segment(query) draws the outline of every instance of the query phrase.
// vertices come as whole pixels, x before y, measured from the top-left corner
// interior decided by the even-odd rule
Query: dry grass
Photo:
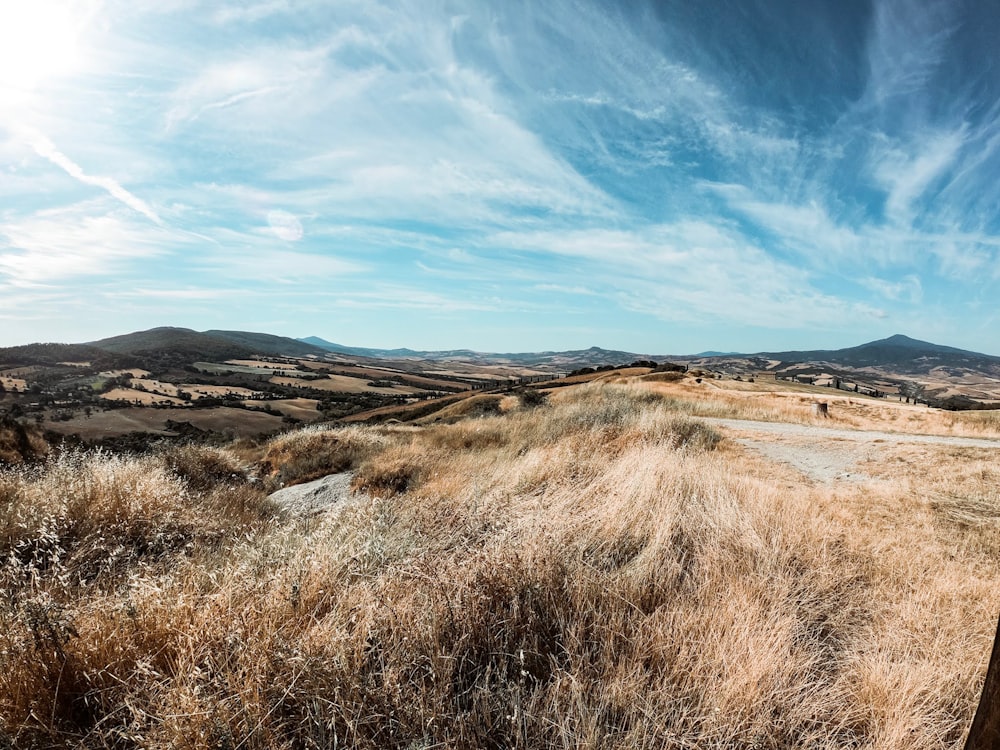
[[[126,401],[130,403],[147,406],[158,405],[184,406],[185,402],[177,398],[153,391],[142,391],[130,388],[114,388],[100,395],[100,398],[111,401]]]
[[[882,430],[912,433],[974,437],[1000,437],[1000,410],[951,412],[926,407],[852,395],[832,389],[788,383],[704,380],[701,384],[688,377],[678,380],[651,375],[627,380],[632,386],[646,388],[670,400],[676,410],[695,416],[714,417],[813,424],[869,430]],[[829,403],[829,418],[818,418],[812,414],[812,405],[821,402]]]
[[[386,439],[377,433],[355,427],[336,429],[325,427],[309,427],[277,438],[269,442],[260,455],[247,454],[253,459],[270,489],[304,483],[330,474],[351,470],[363,460],[374,454],[380,453],[387,443]]]
[[[971,718],[1000,598],[1000,557],[987,554],[996,535],[992,469],[976,454],[951,491],[977,500],[972,524],[941,508],[942,486],[923,487],[920,461],[901,462],[892,480],[836,491],[806,486],[778,487],[759,463],[646,386],[600,384],[554,391],[546,405],[429,427],[310,429],[240,453],[220,451],[144,460],[75,456],[53,462],[42,471],[0,476],[0,500],[9,510],[0,542],[11,587],[0,609],[0,728],[14,746],[144,747],[561,748],[958,748]],[[269,523],[250,466],[310,473],[311,462],[357,467],[356,482],[374,494],[323,521]],[[94,552],[124,547],[110,570]]]
[[[8,377],[4,376],[0,376],[0,383],[6,390],[13,391],[26,392],[28,388],[27,381],[21,378]]]

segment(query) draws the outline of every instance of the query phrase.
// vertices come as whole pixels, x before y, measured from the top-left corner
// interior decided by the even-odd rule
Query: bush
[[[374,432],[356,428],[336,428],[316,427],[302,429],[276,438],[267,445],[257,465],[269,487],[275,488],[308,482],[330,474],[344,472],[354,468],[370,455],[382,449],[387,443],[386,439]]]
[[[548,396],[547,393],[539,389],[529,389],[527,388],[522,390],[517,394],[523,407],[528,408],[534,408],[545,404]]]
[[[209,491],[220,485],[245,483],[249,478],[247,469],[231,453],[218,448],[191,446],[183,446],[168,451],[164,456],[164,461],[168,469],[191,488],[198,491]]]
[[[368,460],[357,469],[351,485],[353,491],[362,492],[375,497],[392,497],[406,492],[415,488],[422,474],[421,465],[417,463],[418,457],[407,451],[391,451],[386,455],[381,455]]]

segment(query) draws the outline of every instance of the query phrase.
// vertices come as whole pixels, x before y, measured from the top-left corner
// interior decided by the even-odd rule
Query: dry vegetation
[[[948,411],[848,394],[823,387],[761,381],[754,383],[728,380],[720,381],[706,379],[699,383],[689,376],[680,378],[674,373],[659,373],[637,378],[612,378],[611,382],[641,382],[670,401],[672,408],[692,416],[745,419],[822,425],[849,428],[940,435],[975,437],[1000,437],[1000,411]],[[812,411],[812,405],[819,402],[827,402],[830,406],[829,418],[817,418]]]
[[[884,481],[832,489],[775,477],[773,470],[690,415],[698,393],[686,383],[603,383],[555,390],[547,399],[506,397],[490,412],[448,424],[303,430],[258,447],[190,448],[147,459],[68,454],[37,468],[0,474],[0,542],[4,598],[0,606],[0,745],[97,747],[364,748],[500,747],[627,748],[958,748],[972,716],[1000,600],[1000,473],[985,455],[957,453],[925,483],[926,461],[901,451]],[[344,469],[355,469],[356,502],[317,521],[284,517],[264,500],[266,488]],[[764,402],[772,419],[806,410],[793,400]]]

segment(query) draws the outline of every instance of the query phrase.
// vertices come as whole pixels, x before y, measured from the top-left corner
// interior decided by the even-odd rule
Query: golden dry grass
[[[0,376],[0,384],[7,390],[25,392],[28,388],[26,380],[19,378],[3,376]]]
[[[678,381],[664,380],[655,375],[627,380],[634,385],[640,385],[670,400],[676,410],[695,416],[700,416],[814,424],[869,430],[882,430],[909,433],[974,437],[1000,437],[1000,410],[954,412],[849,394],[831,389],[802,385],[790,388],[791,383],[760,380],[754,384],[742,381],[704,379],[698,384],[689,376]],[[821,402],[829,403],[829,418],[817,418],[812,412],[812,405]]]
[[[256,399],[242,401],[243,405],[251,409],[270,408],[284,415],[307,422],[317,420],[320,416],[319,406],[320,402],[316,399],[297,398],[293,399],[264,400]]]
[[[166,405],[181,406],[186,403],[180,399],[157,392],[144,390],[142,391],[130,388],[114,388],[100,395],[100,398],[111,401],[124,401],[145,406],[158,405]]]
[[[958,748],[971,719],[1000,599],[995,471],[983,453],[949,455],[953,481],[942,461],[929,476],[922,455],[903,452],[882,481],[832,490],[774,478],[775,471],[678,408],[677,399],[642,384],[596,384],[555,391],[541,407],[505,403],[506,413],[425,427],[307,429],[257,448],[200,450],[158,458],[66,457],[34,472],[0,474],[1,544],[7,595],[0,604],[0,729],[13,746],[135,747],[570,748]],[[305,471],[317,455],[331,465],[356,466],[355,484],[372,493],[324,520],[273,520],[252,477],[289,464]]]
[[[181,384],[180,389],[189,393],[194,401],[202,397],[212,397],[221,398],[232,397],[244,399],[257,395],[259,392],[252,389],[238,386],[221,386],[201,384]]]

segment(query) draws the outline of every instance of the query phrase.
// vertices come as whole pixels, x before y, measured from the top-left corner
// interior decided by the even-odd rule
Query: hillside
[[[260,355],[295,357],[311,357],[322,356],[328,353],[327,349],[291,338],[262,333],[222,330],[209,330],[202,333],[213,338],[230,341]]]
[[[827,362],[860,368],[868,367],[881,369],[887,372],[915,375],[927,375],[935,368],[944,367],[950,370],[969,370],[1000,375],[1000,357],[983,354],[917,340],[898,334],[887,338],[840,350],[793,351],[761,353],[755,356],[779,360],[783,363],[804,362]]]
[[[67,362],[89,362],[105,368],[125,365],[126,359],[113,352],[92,345],[53,343],[36,343],[11,347],[0,348],[0,365],[8,367],[35,365],[47,365],[52,366]]]
[[[562,370],[571,370],[587,366],[621,365],[640,359],[649,359],[648,355],[642,355],[616,350],[607,350],[596,346],[581,350],[508,353],[479,352],[468,349],[440,350],[414,350],[406,348],[382,349],[344,346],[313,336],[298,340],[332,352],[343,354],[380,359],[419,359],[431,361],[456,361],[484,365],[510,364],[514,365]]]
[[[407,349],[382,349],[342,346],[315,336],[298,340],[329,351],[345,354],[384,359],[403,358],[416,358],[434,361],[456,360],[477,363],[516,363],[524,366],[574,368],[586,366],[619,365],[637,360],[685,360],[707,365],[735,360],[750,360],[766,368],[768,360],[774,360],[784,365],[814,362],[825,362],[853,368],[877,368],[889,373],[916,375],[926,374],[939,367],[1000,375],[1000,357],[992,356],[918,340],[898,334],[887,338],[844,349],[761,352],[751,354],[707,352],[696,355],[652,355],[593,347],[582,350],[506,353],[479,352],[467,349],[430,351]]]
[[[103,339],[89,343],[90,346],[110,352],[142,356],[167,357],[178,360],[193,361],[201,359],[222,359],[248,357],[255,353],[253,349],[228,339],[194,331],[190,329],[171,327],[160,327]]]
[[[431,748],[843,748],[956,750],[969,729],[992,642],[1000,590],[997,484],[1000,423],[992,413],[955,414],[843,395],[819,421],[809,408],[824,388],[785,392],[775,385],[650,372],[560,388],[541,399],[495,394],[493,409],[451,414],[457,421],[301,430],[262,441],[211,447],[180,446],[142,456],[67,452],[34,471],[0,471],[0,709],[0,737],[9,747]],[[328,496],[303,483],[298,505],[268,492],[333,473]]]
[[[48,455],[51,449],[40,430],[33,426],[25,425],[9,417],[0,417],[0,468],[7,466],[15,466],[38,460]]]

